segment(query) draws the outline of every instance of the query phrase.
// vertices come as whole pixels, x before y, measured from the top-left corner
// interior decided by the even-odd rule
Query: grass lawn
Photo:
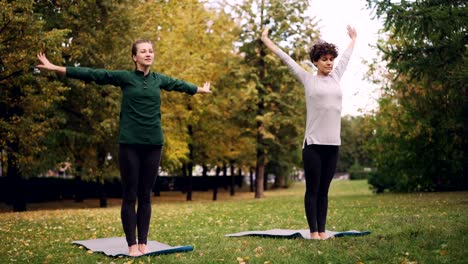
[[[221,193],[217,202],[210,201],[211,193],[194,193],[192,202],[185,202],[182,193],[162,193],[162,197],[153,198],[153,213],[149,239],[172,245],[194,245],[194,252],[136,258],[111,258],[99,253],[94,253],[70,244],[71,241],[124,235],[121,227],[119,202],[114,200],[109,208],[78,208],[39,210],[42,205],[30,205],[31,211],[22,213],[0,212],[0,236],[2,243],[0,250],[0,263],[234,263],[408,263],[468,263],[468,192],[400,194],[388,194],[376,195],[371,193],[365,181],[334,181],[332,185],[329,202],[328,230],[343,231],[352,229],[373,231],[369,236],[339,238],[323,241],[250,237],[226,238],[224,234],[250,230],[263,230],[276,228],[293,229],[307,229],[303,206],[304,185],[299,183],[289,189],[268,191],[263,199],[253,199],[253,193],[240,192],[234,197]],[[66,206],[67,202],[47,203],[47,208]],[[94,200],[94,207],[99,203]]]

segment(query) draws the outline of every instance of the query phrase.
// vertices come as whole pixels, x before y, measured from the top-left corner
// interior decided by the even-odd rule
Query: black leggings
[[[146,244],[148,234],[151,215],[151,193],[157,176],[162,150],[162,146],[154,145],[139,145],[119,144],[119,161],[122,185],[123,189],[123,198],[121,210],[121,219],[128,246],[136,245],[136,237],[135,230],[138,229],[138,244]],[[135,206],[138,198],[138,207],[135,213]]]
[[[303,150],[303,156],[304,170],[306,182],[306,189],[304,201],[305,206],[305,210],[310,232],[325,232],[326,221],[328,205],[328,193],[331,182],[334,175],[338,158],[338,146],[326,145],[306,145]]]

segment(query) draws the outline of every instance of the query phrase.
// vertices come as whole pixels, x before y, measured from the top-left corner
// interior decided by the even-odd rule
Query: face
[[[317,75],[321,75],[326,76],[333,70],[334,60],[333,56],[329,54],[328,54],[320,57],[320,59],[314,62],[318,70],[317,73]]]
[[[141,43],[137,45],[137,50],[136,55],[133,55],[133,59],[136,64],[137,68],[137,69],[146,68],[152,65],[152,64],[154,60],[154,56],[152,44],[148,43]]]

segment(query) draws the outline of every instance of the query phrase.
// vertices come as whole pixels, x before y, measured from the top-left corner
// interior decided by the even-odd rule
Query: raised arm
[[[47,58],[44,53],[40,52],[37,56],[38,59],[40,63],[36,66],[40,69],[44,69],[49,71],[53,71],[61,74],[64,75],[66,74],[66,68],[62,66],[58,66],[56,65],[51,63]]]
[[[355,43],[357,36],[357,34],[356,29],[348,25],[347,28],[347,32],[351,40],[347,48],[341,57],[334,71],[336,75],[340,80],[346,69],[352,53],[354,48]]]
[[[265,28],[262,33],[261,35],[261,39],[264,44],[268,48],[276,55],[285,63],[286,63],[289,68],[296,77],[298,80],[304,84],[308,72],[306,71],[298,64],[287,54],[283,51],[274,43],[269,39],[268,35],[269,29]]]

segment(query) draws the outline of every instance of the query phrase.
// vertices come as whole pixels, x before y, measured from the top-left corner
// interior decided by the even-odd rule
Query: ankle
[[[310,234],[310,238],[313,239],[319,239],[322,237],[320,237],[318,232],[311,232]]]
[[[141,256],[142,254],[139,250],[137,245],[135,244],[133,245],[128,247],[129,249],[129,254],[127,255],[132,256]]]
[[[321,239],[327,239],[327,235],[326,232],[319,232],[318,234]]]
[[[145,254],[148,253],[147,245],[145,244],[138,244],[138,249],[141,253]]]

